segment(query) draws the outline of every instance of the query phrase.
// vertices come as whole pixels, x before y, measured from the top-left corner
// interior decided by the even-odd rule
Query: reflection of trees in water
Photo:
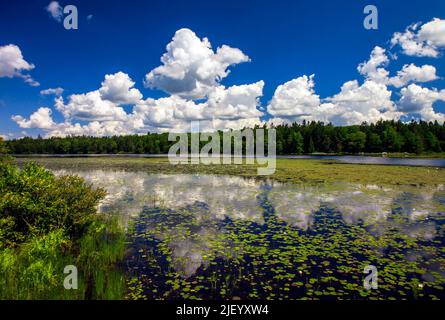
[[[152,238],[162,244],[163,254],[169,257],[169,264],[181,277],[188,278],[205,269],[216,259],[229,260],[241,255],[249,249],[243,241],[251,235],[256,241],[249,245],[262,252],[271,246],[284,252],[289,243],[281,243],[275,239],[287,238],[286,232],[295,232],[294,229],[312,236],[306,240],[315,242],[323,239],[324,250],[345,252],[325,244],[331,242],[335,244],[340,233],[357,236],[356,232],[360,234],[360,239],[376,239],[371,250],[357,240],[351,240],[351,245],[363,246],[364,253],[382,257],[396,244],[395,239],[402,238],[406,241],[419,242],[419,246],[414,245],[400,256],[400,263],[412,261],[425,268],[424,281],[433,278],[443,265],[433,259],[430,264],[425,264],[437,251],[422,252],[423,244],[434,240],[443,241],[443,233],[438,235],[438,227],[432,216],[444,212],[445,196],[443,187],[377,186],[340,183],[336,184],[285,184],[272,181],[265,182],[233,176],[189,175],[151,175],[141,172],[134,172],[93,170],[77,173],[89,181],[107,190],[108,195],[101,205],[101,211],[118,212],[125,224],[131,216],[143,220],[141,234]],[[253,234],[268,232],[260,241]],[[295,235],[292,241],[303,240]],[[74,172],[58,172],[58,174]]]

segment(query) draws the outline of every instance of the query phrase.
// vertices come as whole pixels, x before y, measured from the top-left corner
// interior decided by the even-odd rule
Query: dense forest
[[[276,130],[277,144],[277,154],[308,154],[317,152],[322,153],[356,153],[405,152],[417,154],[431,152],[440,152],[445,151],[445,123],[416,121],[406,123],[399,121],[380,121],[373,124],[364,123],[360,125],[338,127],[320,122],[305,122],[298,124],[273,126]],[[15,140],[6,141],[6,146],[11,154],[105,154],[109,153],[162,154],[168,153],[169,148],[174,142],[168,141],[168,133],[148,133],[144,135],[134,135],[105,137],[73,136],[63,138],[53,137],[48,139],[27,137]],[[203,146],[207,142],[201,142]]]

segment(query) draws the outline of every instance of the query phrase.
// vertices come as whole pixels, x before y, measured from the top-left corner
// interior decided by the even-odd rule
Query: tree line
[[[418,121],[406,122],[396,121],[379,121],[375,123],[347,126],[336,126],[319,122],[308,122],[299,123],[272,126],[276,131],[276,149],[278,155],[291,154],[332,153],[348,153],[352,154],[361,153],[404,152],[416,154],[445,151],[445,123]],[[168,133],[148,133],[144,135],[135,135],[100,137],[84,136],[52,137],[47,139],[26,137],[4,142],[4,147],[0,141],[0,149],[7,148],[11,154],[114,154],[118,153],[143,154],[166,154],[175,141],[168,141]],[[261,129],[269,130],[264,125]],[[201,142],[202,147],[208,142]],[[222,132],[218,133],[222,136]]]

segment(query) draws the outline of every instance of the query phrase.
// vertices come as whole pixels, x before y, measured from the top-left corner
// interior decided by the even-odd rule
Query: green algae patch
[[[330,160],[306,159],[277,159],[276,173],[268,177],[284,182],[306,183],[321,182],[349,182],[367,184],[392,185],[434,185],[445,184],[445,168],[401,166],[353,164],[345,164]],[[174,165],[170,164],[167,158],[95,157],[91,158],[17,158],[18,163],[36,161],[50,168],[95,169],[101,169],[105,168],[140,171],[151,173],[216,174],[235,175],[249,177],[257,177],[257,165],[196,165],[188,164]]]

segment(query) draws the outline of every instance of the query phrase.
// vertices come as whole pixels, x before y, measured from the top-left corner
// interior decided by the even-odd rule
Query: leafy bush
[[[38,165],[32,163],[21,169],[10,163],[0,162],[0,299],[116,299],[121,297],[124,289],[125,280],[121,272],[115,268],[116,263],[123,257],[125,240],[123,232],[115,220],[111,220],[97,213],[96,207],[106,193],[101,189],[95,189],[81,178],[76,176],[55,177],[53,173]],[[74,265],[78,268],[79,276],[78,290],[65,290],[63,283],[65,275],[63,271],[66,265]]]
[[[1,214],[0,223],[0,244],[8,246],[21,243],[32,237],[46,234],[52,231],[61,229],[72,240],[78,239],[85,233],[86,229],[94,220],[98,203],[104,197],[105,193],[102,189],[94,189],[81,178],[76,176],[55,177],[53,173],[41,166],[32,163],[21,169],[13,165],[0,163],[0,210]]]

